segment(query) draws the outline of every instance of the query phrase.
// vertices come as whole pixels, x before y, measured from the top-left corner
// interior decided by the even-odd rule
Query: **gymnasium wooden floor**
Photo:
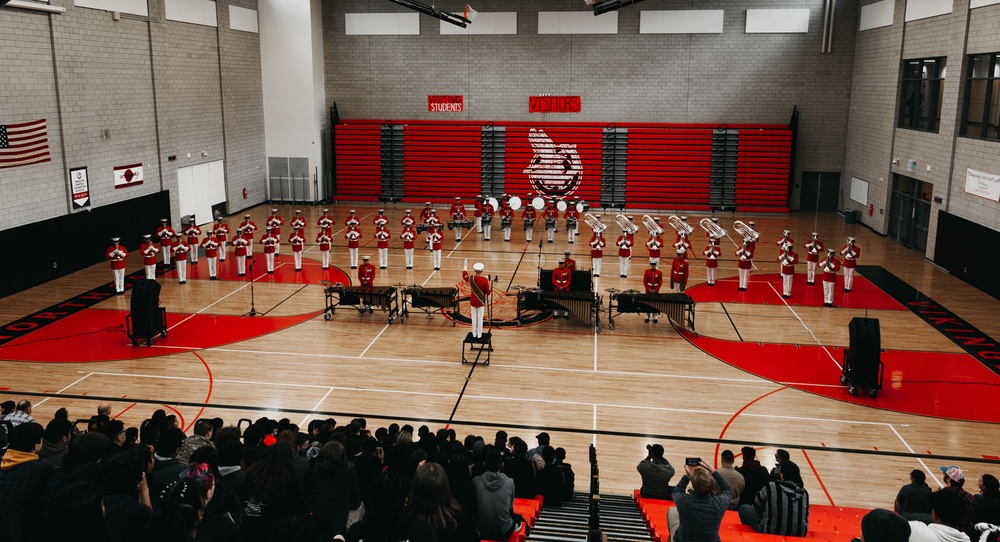
[[[494,351],[490,366],[460,364],[466,327],[437,314],[412,312],[408,320],[390,325],[378,310],[372,315],[341,308],[326,322],[323,279],[343,275],[320,272],[318,248],[308,246],[304,273],[293,273],[289,246],[283,247],[278,274],[267,275],[258,249],[253,303],[262,316],[242,317],[250,308],[250,283],[224,267],[221,281],[207,281],[204,261],[181,286],[170,271],[161,276],[160,304],[168,309],[170,334],[150,347],[132,347],[123,327],[130,295],[103,297],[93,307],[0,345],[0,399],[28,397],[35,403],[34,416],[45,423],[60,406],[76,417],[89,417],[101,400],[113,400],[113,412],[128,425],[137,425],[156,408],[170,408],[190,427],[198,417],[286,418],[304,426],[314,415],[345,421],[363,415],[372,427],[397,421],[437,428],[449,423],[462,436],[473,432],[489,439],[499,427],[532,443],[539,430],[547,430],[583,473],[590,443],[598,448],[602,493],[626,494],[639,485],[635,467],[650,442],[662,443],[676,466],[690,455],[716,459],[719,451],[753,443],[765,465],[772,466],[774,448],[786,448],[801,467],[813,503],[864,507],[889,506],[912,468],[925,469],[932,486],[940,485],[940,465],[959,464],[972,484],[984,471],[1000,475],[995,374],[977,378],[982,366],[937,363],[938,356],[959,358],[965,351],[907,309],[871,308],[853,292],[853,301],[837,291],[838,309],[799,303],[806,287],[800,283],[787,304],[778,296],[699,301],[695,325],[705,345],[677,332],[663,318],[656,326],[631,313],[616,316],[616,329],[597,334],[576,318],[494,328]],[[750,291],[771,291],[778,270],[776,241],[789,228],[803,260],[796,272],[805,276],[803,242],[816,230],[828,245],[839,249],[851,235],[863,249],[860,264],[882,267],[991,337],[1000,337],[999,302],[942,271],[917,254],[835,214],[795,213],[785,216],[754,217],[761,234]],[[398,234],[402,205],[386,209],[393,237],[388,270],[379,270],[375,285],[453,286],[460,282],[463,260],[484,263],[502,291],[509,285],[535,286],[538,266],[549,270],[568,247],[582,269],[589,269],[589,229],[584,224],[575,244],[567,244],[563,220],[554,243],[538,243],[546,234],[538,229],[529,245],[517,219],[510,243],[495,226],[490,242],[467,230],[462,244],[446,229],[442,271],[433,272],[428,251],[417,250],[415,270],[405,270]],[[848,344],[848,321],[864,314],[881,320],[882,347],[901,356],[878,399],[849,398],[837,378],[837,353]],[[0,322],[16,323],[88,292],[106,290],[112,275],[106,262],[2,300]],[[640,288],[647,253],[640,244],[627,279],[619,279],[616,253],[608,249],[600,289],[607,307],[607,288]],[[335,207],[333,265],[352,277],[342,228],[348,206]],[[356,206],[367,245],[360,250],[378,264],[372,236],[375,207]],[[724,238],[720,283],[735,277],[734,243]],[[692,261],[689,289],[695,299],[707,294],[701,260]],[[901,398],[910,390],[930,390],[949,385],[943,399]],[[302,207],[308,221],[307,242],[315,238],[320,207]],[[496,316],[510,316],[514,294],[497,296]],[[262,227],[270,205],[251,209],[253,221]],[[139,272],[142,261],[133,250],[126,272]],[[911,378],[905,362],[928,359]],[[610,213],[604,213],[611,244],[617,235]],[[693,235],[696,256],[704,249],[701,229]],[[800,362],[795,351],[820,353]],[[924,415],[958,410],[968,416]],[[295,208],[281,205],[286,224]],[[709,355],[715,346],[734,356]],[[722,225],[731,230],[731,218],[722,218]],[[935,410],[945,401],[953,410]],[[233,231],[240,219],[228,218]]]

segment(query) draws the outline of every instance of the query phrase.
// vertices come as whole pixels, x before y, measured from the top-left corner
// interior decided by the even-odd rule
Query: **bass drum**
[[[568,203],[564,200],[559,200],[556,205],[557,210],[561,213],[566,211],[568,207]]]
[[[498,201],[493,197],[489,197],[488,199],[487,197],[487,202],[491,205],[495,212],[499,209],[498,205]]]
[[[531,204],[534,209],[539,211],[544,209],[545,205],[545,199],[539,196],[535,196],[532,200]]]
[[[588,203],[584,201],[583,201],[576,203],[576,210],[581,214],[589,211],[590,207]]]
[[[521,208],[522,202],[520,198],[516,196],[511,196],[508,202],[511,209],[515,211],[519,210]]]

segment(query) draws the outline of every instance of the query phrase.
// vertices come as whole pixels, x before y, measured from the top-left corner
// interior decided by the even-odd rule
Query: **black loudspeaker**
[[[157,281],[148,279],[140,279],[133,284],[131,298],[131,313],[133,337],[153,337],[162,331],[163,321],[162,312],[159,307],[159,297],[161,286]]]
[[[875,387],[879,384],[880,342],[880,328],[878,319],[856,317],[851,320],[849,324],[850,341],[849,345],[848,378],[856,387]]]

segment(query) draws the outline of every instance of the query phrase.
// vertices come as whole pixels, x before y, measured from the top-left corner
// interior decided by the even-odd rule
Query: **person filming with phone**
[[[719,528],[732,496],[732,489],[729,483],[721,474],[700,458],[686,458],[684,469],[685,473],[673,490],[673,499],[676,505],[668,509],[667,516],[671,542],[720,542]],[[690,482],[692,490],[686,490]]]

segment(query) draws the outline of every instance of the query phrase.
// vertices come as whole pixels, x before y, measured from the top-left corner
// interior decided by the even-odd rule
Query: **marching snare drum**
[[[510,217],[503,217],[501,220],[501,228],[503,229],[507,229],[511,228],[512,220]]]
[[[554,218],[546,218],[545,221],[545,225],[546,229],[552,229],[556,228],[556,219]]]
[[[526,218],[524,221],[524,229],[525,231],[532,230],[534,227],[535,220],[534,219]]]

